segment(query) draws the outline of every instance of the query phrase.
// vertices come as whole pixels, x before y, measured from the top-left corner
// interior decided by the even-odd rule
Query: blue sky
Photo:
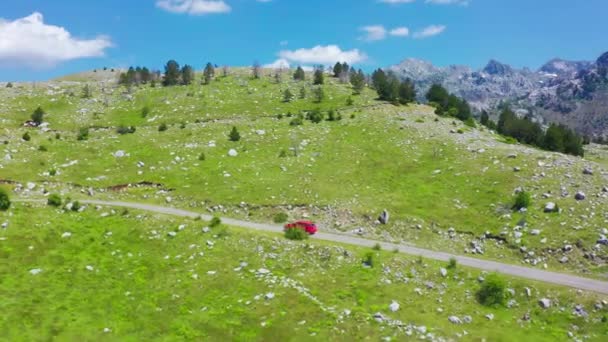
[[[491,57],[518,67],[526,66],[536,68],[553,57],[578,60],[593,60],[608,49],[608,0],[365,0],[211,0],[28,0],[10,1],[0,1],[0,80],[42,80],[72,72],[103,67],[139,65],[160,69],[169,58],[200,68],[208,61],[221,65],[250,65],[256,60],[263,64],[279,63],[292,65],[332,64],[337,59],[344,59],[367,70],[393,64],[410,57],[428,60],[438,65],[459,64],[482,67]]]

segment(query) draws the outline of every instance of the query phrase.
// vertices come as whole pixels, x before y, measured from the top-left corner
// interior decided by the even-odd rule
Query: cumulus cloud
[[[155,5],[159,8],[172,13],[195,15],[199,15],[223,13],[227,13],[231,11],[231,7],[227,3],[222,0],[157,0]]]
[[[363,37],[360,37],[361,40],[370,41],[375,41],[382,40],[386,38],[387,31],[386,30],[383,26],[379,25],[372,25],[370,26],[366,26],[361,28],[360,30],[366,33]]]
[[[59,63],[75,59],[104,56],[104,51],[113,45],[107,36],[99,36],[90,40],[74,38],[65,28],[46,24],[42,14],[35,12],[29,16],[11,21],[0,18],[0,65],[9,66],[22,66],[38,68],[51,67]]]
[[[366,60],[367,56],[357,49],[343,51],[338,45],[331,45],[323,46],[319,45],[309,49],[285,50],[279,52],[279,57],[288,61],[306,64],[332,64],[338,62],[346,62],[349,64],[355,64]]]
[[[409,30],[407,27],[398,27],[393,29],[388,33],[392,36],[401,37],[405,37],[409,36],[410,31]]]
[[[414,38],[421,39],[430,37],[438,35],[444,32],[447,27],[443,25],[430,25],[418,31],[417,31],[413,34]]]

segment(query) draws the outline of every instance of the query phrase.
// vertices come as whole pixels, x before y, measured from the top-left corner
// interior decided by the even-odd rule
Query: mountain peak
[[[491,59],[483,70],[483,72],[484,72],[491,75],[504,75],[509,74],[513,72],[512,68],[509,65],[501,63],[496,60],[492,59],[492,61]]]
[[[597,59],[596,64],[600,67],[604,67],[604,68],[608,67],[608,52],[606,52],[603,54]]]

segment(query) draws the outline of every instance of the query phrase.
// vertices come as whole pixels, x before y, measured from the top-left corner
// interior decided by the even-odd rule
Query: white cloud
[[[430,37],[438,35],[442,33],[446,30],[447,27],[443,25],[433,25],[425,27],[421,30],[417,31],[413,34],[414,38],[421,39]]]
[[[182,13],[192,15],[198,15],[222,13],[227,13],[231,11],[231,7],[227,3],[222,0],[157,0],[155,5],[159,8],[172,13]]]
[[[275,69],[289,69],[290,67],[290,62],[285,59],[281,58],[273,62],[274,63],[267,64],[263,66],[264,68]]]
[[[99,36],[90,40],[74,38],[66,29],[62,27],[45,24],[41,13],[35,12],[29,16],[11,21],[0,18],[0,64],[8,66],[22,66],[40,68],[51,67],[61,62],[83,58],[104,56],[104,51],[113,45],[107,36]]]
[[[466,6],[470,3],[470,0],[427,0],[424,2],[432,4],[445,5],[454,5],[452,4]]]
[[[407,27],[398,27],[393,29],[388,33],[392,36],[401,37],[405,37],[409,36],[410,31],[409,30]]]
[[[349,64],[355,64],[366,60],[367,56],[357,49],[343,51],[338,45],[331,45],[323,46],[319,45],[309,49],[285,50],[279,52],[279,57],[287,60],[291,62],[306,64],[332,64],[338,62],[346,62]]]
[[[359,38],[362,40],[369,41],[375,41],[382,40],[386,38],[387,31],[386,30],[383,26],[379,25],[372,25],[370,26],[366,26],[361,28],[360,30],[365,32],[365,36]]]

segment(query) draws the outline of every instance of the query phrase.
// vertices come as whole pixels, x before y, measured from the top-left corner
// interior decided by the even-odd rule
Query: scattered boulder
[[[389,220],[389,214],[387,210],[385,208],[381,214],[378,219],[379,222],[384,225],[388,224]]]
[[[449,274],[448,273],[447,269],[443,268],[440,268],[440,274],[444,277],[445,277]]]
[[[557,211],[558,210],[557,207],[556,203],[552,202],[550,202],[546,204],[544,210],[545,213],[553,213]]]
[[[30,274],[35,275],[36,275],[42,272],[42,269],[38,268],[33,268],[35,269],[31,269],[29,272]]]
[[[593,170],[589,167],[585,167],[583,171],[583,174],[586,175],[593,175]]]
[[[112,155],[117,158],[122,158],[126,156],[126,152],[122,150],[119,150],[117,151]]]
[[[550,300],[546,298],[543,298],[539,300],[539,304],[543,309],[547,309],[551,307],[551,300]]]
[[[455,316],[451,316],[449,317],[448,318],[449,322],[453,323],[454,324],[462,324],[462,320],[459,317]]]
[[[575,198],[578,201],[582,201],[586,199],[586,196],[584,192],[580,191],[576,193]]]
[[[234,149],[230,149],[228,153],[229,156],[234,157],[238,156],[238,152]]]
[[[389,309],[391,312],[395,312],[399,310],[400,306],[396,301],[391,301],[393,302],[389,305]]]

